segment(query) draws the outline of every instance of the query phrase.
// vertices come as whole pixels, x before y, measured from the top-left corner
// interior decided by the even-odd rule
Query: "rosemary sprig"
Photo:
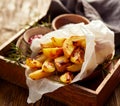
[[[49,14],[47,21],[44,22],[44,21],[41,22],[41,26],[42,26],[46,27],[51,28],[51,18]]]
[[[27,57],[24,55],[23,54],[20,48],[19,48],[13,43],[11,43],[11,47],[9,52],[8,53],[7,57],[6,58],[10,60],[15,62],[17,65],[22,65],[20,64],[25,62],[23,61],[25,61]]]

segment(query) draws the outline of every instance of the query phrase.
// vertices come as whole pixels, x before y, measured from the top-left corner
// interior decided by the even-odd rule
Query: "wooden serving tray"
[[[103,79],[101,68],[96,68],[96,70],[88,77],[87,78],[72,84],[62,87],[58,89],[53,92],[49,93],[43,95],[42,99],[40,100],[41,104],[41,106],[81,106],[100,106],[104,105],[106,101],[114,90],[117,85],[119,84],[120,80],[120,60],[117,60],[115,64],[113,65],[111,64],[109,69],[109,73]],[[13,37],[3,45],[1,46],[0,47],[0,78],[1,78],[19,86],[26,88],[27,88],[26,82],[25,71],[26,67],[24,65],[20,66],[15,64],[14,61],[9,61],[8,59],[4,58],[6,53],[9,51],[11,42],[12,43],[16,43],[17,41],[25,31],[25,30],[26,29],[22,30]]]
[[[14,84],[18,85],[22,87],[27,88],[27,86],[25,82],[26,82],[25,74],[25,70],[27,68],[23,65],[20,66],[16,65],[14,61],[11,61],[5,58],[5,54],[9,51],[11,47],[11,43],[16,43],[17,41],[20,37],[25,31],[25,29],[22,30],[16,34],[16,35],[11,38],[6,42],[2,45],[0,47],[0,78],[4,79]]]

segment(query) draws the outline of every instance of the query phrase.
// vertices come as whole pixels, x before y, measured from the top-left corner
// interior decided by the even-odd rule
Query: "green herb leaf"
[[[19,48],[13,43],[11,43],[11,47],[9,52],[8,53],[7,57],[6,58],[12,61],[15,61],[16,64],[19,65],[22,63],[24,63],[24,61],[25,61],[27,57],[24,55],[23,54],[20,48]]]

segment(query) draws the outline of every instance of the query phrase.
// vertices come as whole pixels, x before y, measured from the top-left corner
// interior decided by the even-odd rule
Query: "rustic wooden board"
[[[20,66],[16,66],[18,65],[11,63],[13,62],[7,62],[3,59],[1,57],[0,62],[0,78],[4,79],[10,82],[25,88],[27,88],[26,83],[25,72],[25,68]]]
[[[49,106],[47,105],[56,106],[69,106],[73,106],[74,103],[74,106],[96,106],[101,106],[103,105],[119,83],[120,73],[119,74],[120,68],[120,60],[118,60],[114,66],[114,67],[109,70],[110,71],[104,79],[102,79],[102,73],[97,74],[99,73],[97,72],[103,72],[101,71],[94,71],[94,74],[93,72],[92,77],[90,77],[86,80],[80,81],[76,83],[65,86],[58,89],[51,93],[44,94],[41,100],[41,106]],[[18,85],[22,87],[27,88],[26,84],[25,71],[25,67],[21,66],[23,67],[17,65],[10,61],[11,62],[7,62],[5,58],[4,60],[5,53],[10,49],[10,43],[12,42],[16,42],[19,37],[23,34],[23,32],[21,33],[16,35],[16,37],[12,38],[4,45],[3,44],[1,48],[0,46],[0,78],[4,79],[14,84]]]

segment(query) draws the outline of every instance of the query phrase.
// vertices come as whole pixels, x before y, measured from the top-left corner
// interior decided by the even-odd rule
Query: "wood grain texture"
[[[46,106],[44,102],[43,104],[43,101],[39,101],[33,104],[27,104],[26,100],[27,101],[28,94],[28,90],[17,86],[10,83],[6,81],[0,79],[0,106]],[[107,101],[104,106],[120,106],[120,85],[118,85],[114,92],[112,94]],[[64,105],[55,103],[55,105],[53,106],[64,106]]]
[[[0,79],[0,106],[40,106],[40,102],[38,102],[34,104],[29,104],[25,101],[27,101],[28,94],[28,90],[17,86],[10,83],[6,81]]]

